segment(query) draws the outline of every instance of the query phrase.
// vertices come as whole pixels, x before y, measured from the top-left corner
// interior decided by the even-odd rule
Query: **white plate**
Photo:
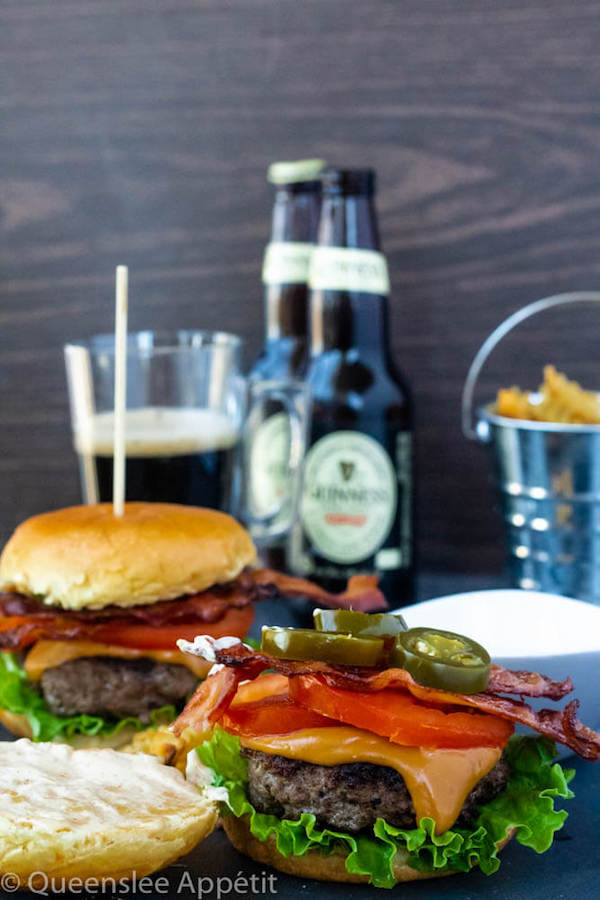
[[[558,680],[570,676],[574,685],[573,697],[580,699],[579,718],[588,726],[600,731],[600,607],[556,595],[509,589],[499,589],[455,594],[415,604],[398,610],[404,617],[409,627],[424,626],[435,627],[464,634],[480,642],[489,652],[493,660],[507,668],[536,671]],[[534,708],[558,706],[551,701],[528,700]],[[568,702],[569,696],[559,704]]]

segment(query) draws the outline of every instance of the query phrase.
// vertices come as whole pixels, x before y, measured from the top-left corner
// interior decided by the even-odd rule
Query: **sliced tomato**
[[[504,747],[513,731],[513,725],[501,718],[484,713],[460,711],[445,711],[439,708],[433,708],[404,692],[390,689],[370,693],[347,690],[330,686],[319,676],[297,676],[289,680],[289,695],[296,703],[323,716],[373,732],[401,745],[434,748]]]
[[[0,617],[0,631],[8,631],[31,621],[31,619],[26,616],[11,616],[9,617]]]
[[[192,641],[197,634],[209,635],[215,638],[231,635],[242,638],[247,634],[254,617],[254,609],[251,604],[239,609],[230,607],[222,618],[212,624],[201,621],[182,624],[176,623],[158,626],[141,624],[119,625],[115,622],[104,626],[94,626],[93,635],[97,641],[140,649],[176,649],[176,640],[181,639]]]
[[[264,672],[255,679],[239,685],[236,695],[231,705],[234,707],[241,704],[260,700],[266,697],[288,693],[288,677],[275,673],[270,673]]]
[[[294,702],[287,692],[264,697],[254,701],[232,704],[224,715],[221,723],[224,728],[231,733],[246,737],[279,734],[286,734],[303,729],[319,728],[336,725],[337,723]]]

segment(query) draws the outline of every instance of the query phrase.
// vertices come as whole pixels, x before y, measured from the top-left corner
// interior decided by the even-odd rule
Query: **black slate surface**
[[[600,764],[592,764],[571,756],[563,765],[577,769],[572,786],[577,796],[566,804],[570,815],[550,851],[541,856],[513,841],[503,850],[501,868],[495,875],[488,877],[476,871],[437,880],[402,884],[392,891],[391,896],[437,900],[471,900],[483,896],[497,900],[583,900],[600,897]],[[311,897],[315,900],[361,900],[386,894],[370,886],[326,883],[295,878],[266,868],[239,854],[229,843],[224,833],[219,829],[187,856],[172,866],[134,885],[117,886],[117,891],[96,889],[60,895],[69,898],[107,897],[116,900],[132,897],[153,899],[182,897],[186,900],[228,900],[239,897],[265,898],[276,897],[292,900]],[[503,579],[463,577],[425,576],[419,583],[418,593],[420,600],[450,592],[504,586]],[[299,624],[308,617],[307,608],[300,604],[290,606],[266,602],[260,608],[253,631],[257,636],[262,622]],[[0,897],[31,898],[33,894],[0,889]],[[10,736],[0,728],[0,740]],[[45,896],[54,896],[50,886]]]

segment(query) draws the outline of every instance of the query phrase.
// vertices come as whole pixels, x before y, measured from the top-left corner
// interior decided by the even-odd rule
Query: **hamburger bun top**
[[[13,873],[21,887],[35,888],[49,884],[43,879],[130,878],[134,872],[138,878],[156,871],[187,853],[213,830],[217,820],[217,805],[208,792],[200,791],[175,768],[162,765],[157,759],[141,754],[130,755],[107,749],[75,750],[63,744],[34,743],[24,739],[16,742],[0,742],[0,787],[4,798],[0,824],[0,871]]]
[[[229,515],[209,509],[172,504],[134,502],[126,503],[123,517],[114,517],[111,503],[71,507],[35,516],[22,523],[9,540],[0,559],[0,590],[36,596],[46,604],[71,610],[98,609],[111,605],[129,607],[201,592],[215,584],[223,584],[236,578],[244,567],[254,562],[257,553],[248,532]]]

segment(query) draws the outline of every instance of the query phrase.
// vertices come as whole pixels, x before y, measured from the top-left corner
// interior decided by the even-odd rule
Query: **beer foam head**
[[[219,409],[183,407],[179,408],[163,407],[146,407],[127,410],[125,427],[126,453],[128,457],[172,456],[206,452],[228,448],[234,445],[238,438],[238,429],[230,417]],[[74,435],[75,448],[80,453],[95,454],[99,456],[113,456],[114,415],[112,411],[93,414],[87,421],[76,424]]]

